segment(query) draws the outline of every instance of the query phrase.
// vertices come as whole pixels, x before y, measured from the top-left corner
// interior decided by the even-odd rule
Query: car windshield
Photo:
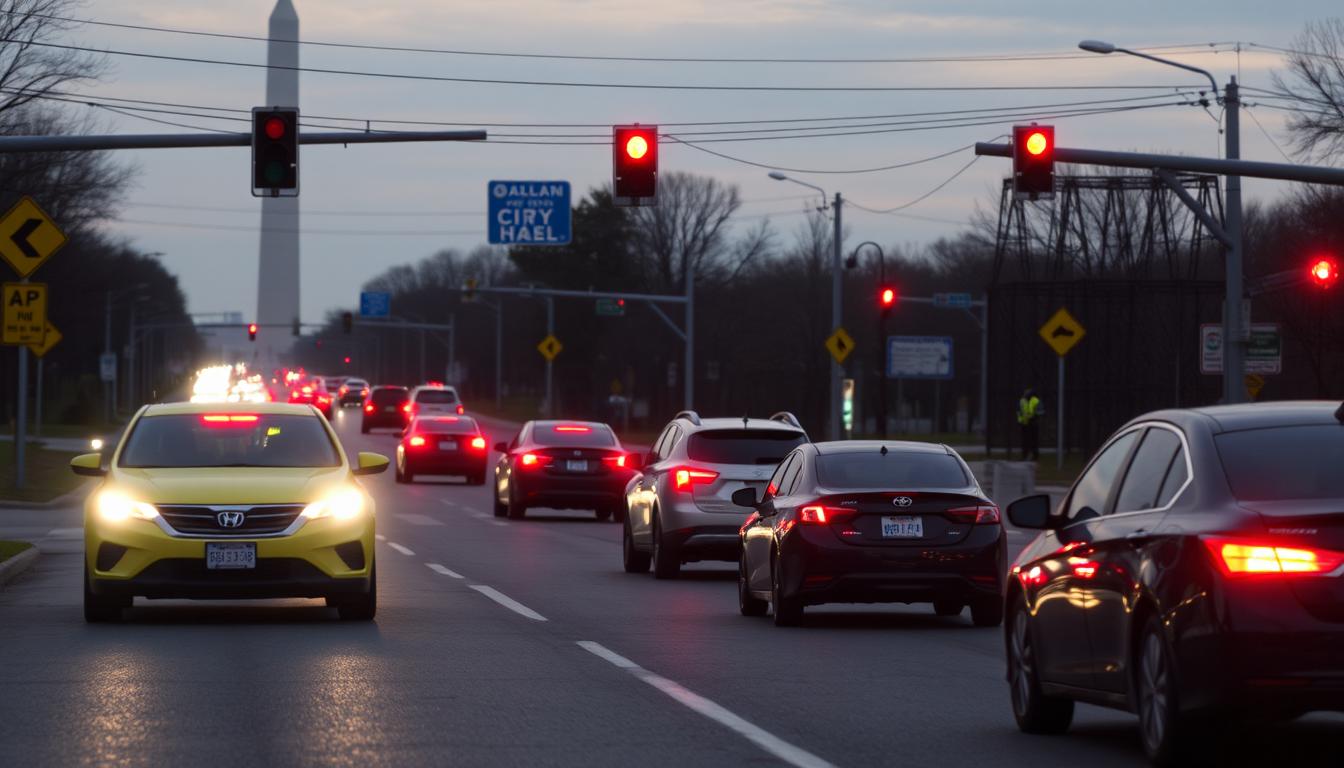
[[[349,379],[344,382],[344,386],[351,389],[364,388],[368,386],[367,382],[359,379]]]
[[[126,468],[248,467],[335,467],[341,464],[337,449],[318,417],[286,414],[193,413],[147,416],[137,421],[120,456],[119,465]]]
[[[953,455],[934,453],[890,451],[885,455],[875,450],[870,453],[849,452],[834,454],[823,454],[817,458],[818,481],[824,487],[834,489],[882,488],[901,489],[962,489],[972,484],[961,464]]]
[[[808,441],[805,434],[798,431],[778,429],[762,430],[740,429],[710,430],[693,433],[689,439],[687,447],[688,457],[695,461],[718,464],[761,465],[777,465],[795,447]]]
[[[389,404],[397,404],[406,401],[408,397],[407,390],[400,388],[381,388],[372,390],[371,397],[372,402],[382,405]]]
[[[456,418],[427,418],[417,419],[413,427],[413,431],[438,434],[474,434],[478,431],[477,426],[473,419],[466,417],[458,417]]]
[[[456,404],[458,400],[456,395],[452,390],[434,389],[420,391],[416,396],[416,402],[424,404]]]
[[[538,423],[533,427],[532,440],[537,444],[543,446],[576,447],[613,447],[617,444],[615,437],[609,427],[603,424],[572,424]]]
[[[1215,436],[1215,444],[1234,496],[1240,500],[1254,501],[1306,499],[1344,499],[1344,425],[1329,424],[1255,429],[1226,433]]]

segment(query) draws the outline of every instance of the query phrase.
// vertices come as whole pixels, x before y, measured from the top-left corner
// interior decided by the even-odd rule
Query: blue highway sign
[[[360,317],[388,317],[390,313],[390,293],[380,292],[361,292],[360,297]]]
[[[571,242],[570,184],[566,181],[517,181],[495,180],[488,183],[488,240],[490,244],[507,245],[565,245]]]

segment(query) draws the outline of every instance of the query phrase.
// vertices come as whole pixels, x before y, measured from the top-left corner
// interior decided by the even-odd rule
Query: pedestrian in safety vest
[[[1036,395],[1033,387],[1028,387],[1020,398],[1017,410],[1017,418],[1021,429],[1022,445],[1022,460],[1039,460],[1039,420],[1043,412],[1041,400]]]

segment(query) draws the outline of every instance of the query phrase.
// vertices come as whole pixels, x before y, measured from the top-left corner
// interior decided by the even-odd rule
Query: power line
[[[1250,117],[1262,134],[1278,152],[1283,157],[1286,162],[1292,163],[1293,161],[1280,145],[1264,127],[1260,122],[1252,110],[1243,104],[1243,110]]]
[[[259,227],[240,225],[212,224],[189,222],[173,222],[120,218],[111,220],[115,223],[143,226],[218,231],[233,231],[253,233],[264,232],[309,235],[356,236],[394,237],[399,236],[437,237],[460,236],[479,236],[483,230],[404,230],[396,229],[378,230],[293,228]]]
[[[850,201],[846,201],[851,205],[864,211],[876,214],[897,214],[901,211],[916,205],[940,191],[961,175],[979,160],[981,156],[975,156],[958,170],[935,187],[922,195],[907,203],[887,209],[875,209]]]

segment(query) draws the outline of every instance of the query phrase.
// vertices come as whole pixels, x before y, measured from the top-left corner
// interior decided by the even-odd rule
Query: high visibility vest
[[[1040,407],[1040,401],[1039,397],[1033,396],[1030,398],[1020,398],[1017,417],[1020,424],[1024,426],[1028,425],[1036,418],[1039,413]]]

